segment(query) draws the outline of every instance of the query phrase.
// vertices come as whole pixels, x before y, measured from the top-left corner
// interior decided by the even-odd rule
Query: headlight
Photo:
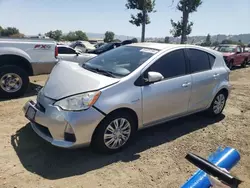
[[[72,111],[76,111],[85,110],[92,106],[98,99],[101,93],[102,92],[98,91],[96,92],[90,92],[73,96],[63,99],[53,104],[56,106],[58,106],[64,110]]]

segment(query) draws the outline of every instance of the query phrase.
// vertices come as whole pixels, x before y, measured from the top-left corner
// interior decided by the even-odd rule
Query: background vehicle
[[[83,63],[96,56],[98,56],[94,54],[82,53],[77,50],[65,45],[59,45],[57,46],[58,48],[58,59],[63,60],[70,61],[74,62]]]
[[[118,47],[121,46],[121,43],[115,42],[110,42],[112,43],[107,43],[98,48],[97,48],[94,50],[89,50],[88,53],[96,54],[100,54],[110,50]]]
[[[104,43],[102,43],[101,41],[100,43],[96,43],[94,46],[96,47],[94,48],[98,48],[107,43],[102,42]]]
[[[225,61],[230,70],[231,68],[232,70],[233,66],[239,66],[245,67],[250,58],[250,53],[248,52],[243,52],[243,48],[241,46],[237,45],[226,44],[222,44],[214,49],[222,53]]]
[[[57,63],[58,59],[57,58],[58,52],[56,44],[53,40],[43,39],[19,39],[1,38],[0,41],[0,97],[8,97],[10,98],[14,97],[18,97],[24,94],[28,87],[29,83],[29,76],[41,74],[45,74],[50,73],[53,67]]]
[[[191,45],[176,45],[152,43],[136,43],[111,50],[96,57],[81,65],[62,61],[55,67],[44,87],[38,94],[37,103],[29,101],[25,104],[24,111],[27,118],[31,121],[32,127],[37,134],[55,146],[67,148],[78,147],[90,144],[99,151],[108,152],[115,152],[127,145],[138,129],[141,129],[194,113],[206,110],[209,115],[214,116],[220,115],[224,109],[230,88],[229,81],[230,70],[226,66],[221,54],[213,50]]]
[[[90,50],[94,50],[95,48],[95,46],[89,42],[87,41],[78,41],[74,42],[69,46],[75,49],[80,49],[83,53],[88,51]]]

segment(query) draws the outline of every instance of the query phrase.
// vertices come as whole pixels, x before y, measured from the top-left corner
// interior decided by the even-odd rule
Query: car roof
[[[176,44],[172,44],[158,43],[148,42],[144,42],[142,43],[134,43],[127,45],[130,46],[140,47],[147,48],[151,48],[159,50],[163,50],[173,48],[180,46],[181,48],[181,46],[185,46],[186,45]]]
[[[208,48],[196,45],[184,44],[174,44],[158,43],[149,42],[146,42],[142,43],[133,43],[125,46],[132,46],[146,48],[150,48],[158,50],[167,50],[175,48],[192,48],[200,50],[202,50],[209,53],[217,56],[218,54],[220,57],[221,53],[221,52],[216,51],[210,48]]]

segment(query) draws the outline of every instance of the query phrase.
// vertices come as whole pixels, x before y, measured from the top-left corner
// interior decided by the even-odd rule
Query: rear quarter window
[[[211,68],[214,66],[215,60],[216,59],[213,55],[209,54],[208,55],[208,56]]]

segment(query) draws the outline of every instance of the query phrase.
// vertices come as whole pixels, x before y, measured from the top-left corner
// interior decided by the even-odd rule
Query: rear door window
[[[206,71],[211,69],[210,63],[210,59],[207,53],[203,51],[195,49],[187,49],[188,54],[190,62],[190,72],[193,73],[199,72]]]

